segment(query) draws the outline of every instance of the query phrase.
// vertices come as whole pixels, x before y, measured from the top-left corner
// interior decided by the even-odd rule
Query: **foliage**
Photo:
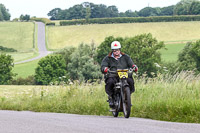
[[[158,16],[160,13],[159,14],[160,10],[161,9],[157,10],[155,9],[157,8],[147,7],[142,9],[138,12],[138,15],[143,17],[152,16]]]
[[[9,48],[1,46],[0,47],[0,51],[7,52],[16,52],[18,51],[12,48]]]
[[[66,69],[66,64],[64,58],[60,55],[50,55],[43,58],[38,62],[38,65],[36,69],[35,70],[35,79],[37,84],[42,85],[47,85],[51,83],[52,82],[59,82],[62,77],[65,76],[66,76],[66,72],[65,67]]]
[[[94,44],[90,46],[86,44],[80,44],[78,48],[70,55],[71,61],[70,60],[67,66],[67,70],[69,73],[71,79],[73,80],[77,80],[77,79],[81,81],[87,80],[91,80],[98,79],[101,77],[101,74],[99,70],[100,70],[100,66],[96,63],[94,59],[95,55],[95,51],[96,49],[94,45]]]
[[[35,85],[36,83],[35,79],[33,75],[32,75],[30,76],[29,76],[25,78],[20,77],[16,79],[13,79],[11,83],[9,84],[14,85]]]
[[[24,15],[23,14],[19,16],[21,17],[19,19],[22,21],[29,21],[30,19],[30,15],[26,15],[28,14]]]
[[[190,52],[192,47],[192,43],[187,43],[181,52],[179,53],[178,58],[178,62],[180,65],[179,64],[179,69],[178,69],[179,71],[184,70],[194,70],[196,67],[196,63],[194,59],[191,55]]]
[[[190,54],[193,59],[194,59],[196,63],[196,67],[199,72],[200,72],[200,40],[199,40],[194,43],[193,44],[191,48]]]
[[[90,19],[87,21],[86,21],[83,19],[68,20],[64,20],[60,21],[60,25],[62,26],[69,25],[88,24],[102,24],[119,23],[136,23],[153,22],[166,22],[189,21],[200,21],[200,15],[195,15],[197,16],[191,15],[192,16],[188,15],[189,16],[159,16],[143,17],[126,17],[110,18],[98,18]]]
[[[2,4],[0,2],[0,21],[6,20],[4,21],[10,20],[11,15],[10,14],[8,9],[6,9],[6,7]]]
[[[98,48],[97,53],[97,61],[100,63],[103,58],[111,51],[110,44],[115,40],[120,41],[121,45],[122,43],[122,47],[121,51],[129,55],[132,59],[135,64],[138,65],[139,69],[139,75],[141,75],[145,73],[148,75],[146,76],[152,76],[157,73],[158,69],[155,64],[156,63],[161,63],[161,54],[157,51],[165,46],[163,42],[158,42],[155,38],[154,39],[150,33],[149,34],[145,34],[134,36],[136,37],[117,38],[112,37],[107,37],[104,42],[102,42]]]
[[[196,0],[181,0],[181,1],[177,3],[174,9],[174,14],[177,15],[195,15],[200,14],[200,7],[199,9],[200,5],[200,1]]]
[[[60,8],[56,8],[54,9],[50,11],[49,12],[47,15],[52,17],[49,19],[54,20],[59,20],[59,16],[58,15],[61,11],[61,9]]]
[[[178,59],[178,63],[180,64],[179,68],[180,72],[182,70],[187,70],[196,71],[194,72],[199,73],[200,71],[200,59],[199,61],[200,57],[200,40],[199,40],[195,42],[189,42],[179,54]]]
[[[42,22],[46,24],[48,23],[52,23],[51,20],[50,20],[47,18],[38,18],[32,17],[30,20]]]
[[[49,15],[51,20],[65,20],[80,19],[84,19],[88,20],[90,18],[96,18],[113,17],[118,17],[118,10],[116,6],[109,6],[107,7],[106,5],[102,4],[97,5],[92,3],[87,2],[83,2],[85,3],[74,5],[74,6],[67,9],[62,10],[59,8],[52,9],[48,14]]]
[[[9,55],[4,54],[0,54],[0,85],[5,84],[9,84],[9,82],[13,79],[14,73],[13,75],[12,70],[14,66],[13,60],[14,61],[12,57]]]

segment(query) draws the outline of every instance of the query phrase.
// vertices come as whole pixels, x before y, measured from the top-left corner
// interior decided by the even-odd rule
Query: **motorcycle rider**
[[[120,51],[121,47],[121,45],[119,41],[114,41],[111,43],[111,47],[112,51],[102,60],[101,66],[101,70],[103,74],[104,72],[105,84],[106,82],[105,89],[106,93],[108,94],[109,104],[111,107],[113,104],[113,95],[114,91],[113,88],[117,77],[115,76],[117,75],[113,76],[113,75],[108,73],[109,70],[114,71],[115,71],[118,69],[132,69],[136,72],[138,71],[138,67],[134,64],[131,58],[126,54]],[[130,91],[132,94],[135,90],[134,83],[134,79],[133,81],[132,75],[129,75],[127,81],[130,86]]]

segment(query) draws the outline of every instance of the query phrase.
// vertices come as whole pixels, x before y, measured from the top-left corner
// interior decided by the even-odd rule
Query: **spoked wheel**
[[[131,101],[130,88],[128,87],[126,87],[124,91],[124,96],[123,94],[124,98],[124,101],[122,101],[123,105],[123,110],[124,116],[125,118],[129,118],[131,110]]]
[[[115,106],[116,110],[114,111],[112,111],[112,113],[114,117],[118,117],[119,112],[118,108],[119,108],[121,98],[120,100],[119,95],[118,93],[117,96],[115,98]],[[117,104],[117,105],[116,106],[116,104]]]

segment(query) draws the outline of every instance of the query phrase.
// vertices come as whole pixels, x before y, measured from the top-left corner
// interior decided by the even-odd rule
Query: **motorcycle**
[[[113,104],[112,109],[111,111],[114,117],[118,117],[119,112],[123,112],[125,118],[129,118],[131,111],[131,100],[130,87],[128,83],[127,82],[128,74],[131,73],[132,75],[133,71],[126,69],[117,69],[117,71],[109,71],[110,74],[115,74],[117,75],[117,79],[115,84],[114,87]]]

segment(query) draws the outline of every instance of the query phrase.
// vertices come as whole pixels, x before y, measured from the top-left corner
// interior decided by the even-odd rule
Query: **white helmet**
[[[111,44],[111,49],[120,49],[121,47],[121,45],[119,41],[113,41]]]

